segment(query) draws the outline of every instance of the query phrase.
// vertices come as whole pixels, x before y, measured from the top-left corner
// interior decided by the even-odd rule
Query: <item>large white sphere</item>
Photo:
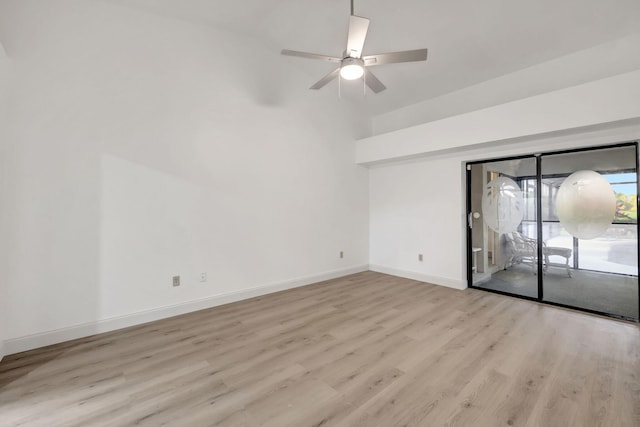
[[[523,205],[524,205],[523,194],[516,182],[509,178],[505,177],[498,177],[488,183],[483,193],[482,200],[482,209],[484,217],[484,221],[490,228],[499,233],[507,233],[516,231],[524,216]]]
[[[556,201],[556,214],[564,228],[572,235],[581,239],[592,239],[601,235],[608,229],[614,217],[616,209],[616,200],[614,191],[608,181],[598,173],[590,170],[580,170],[567,177],[558,190]]]

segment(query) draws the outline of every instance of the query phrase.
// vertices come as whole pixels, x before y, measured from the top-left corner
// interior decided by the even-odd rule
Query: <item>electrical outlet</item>
[[[340,258],[344,258],[344,252],[342,251],[340,251]]]
[[[180,276],[173,276],[173,287],[181,286],[180,285]]]
[[[421,263],[423,260],[423,254],[418,254],[418,259]]]
[[[200,278],[200,282],[206,282],[207,280],[207,274],[208,273],[205,272],[201,273]]]

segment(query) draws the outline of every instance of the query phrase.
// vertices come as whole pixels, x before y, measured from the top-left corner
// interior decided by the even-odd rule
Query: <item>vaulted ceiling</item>
[[[354,101],[368,114],[375,115],[391,111],[572,53],[640,32],[640,0],[431,0],[355,0],[355,14],[371,19],[364,55],[426,47],[430,50],[428,62],[397,64],[376,67],[374,74],[388,86],[385,92]],[[103,0],[161,15],[226,29],[256,38],[276,52],[283,48],[339,56],[345,47],[350,4],[348,0],[248,0],[231,2],[226,0]],[[283,61],[301,69],[309,75],[309,86],[332,69],[332,64],[298,58],[281,57]],[[333,82],[322,90],[337,90],[337,83]]]

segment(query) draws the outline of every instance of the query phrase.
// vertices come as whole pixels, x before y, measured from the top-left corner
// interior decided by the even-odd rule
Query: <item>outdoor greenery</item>
[[[617,200],[615,219],[617,221],[628,221],[633,222],[637,221],[637,194],[631,194],[617,193],[616,191],[616,202]]]

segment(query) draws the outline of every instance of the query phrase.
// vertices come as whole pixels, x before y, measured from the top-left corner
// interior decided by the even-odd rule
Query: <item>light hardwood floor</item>
[[[459,291],[371,272],[367,272],[7,357],[0,364],[0,426],[176,425],[275,426],[640,426],[640,328],[636,325],[474,290]]]

